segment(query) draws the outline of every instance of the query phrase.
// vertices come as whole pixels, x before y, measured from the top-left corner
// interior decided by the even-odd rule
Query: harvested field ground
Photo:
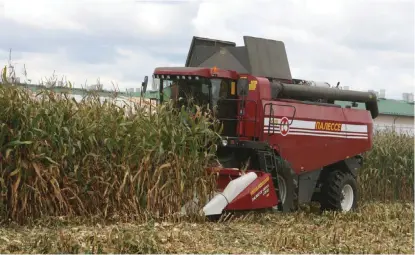
[[[412,203],[378,204],[363,205],[357,212],[343,215],[331,213],[320,215],[309,209],[298,213],[282,215],[278,214],[260,214],[229,222],[215,223],[141,224],[123,223],[108,225],[96,223],[84,223],[80,220],[67,220],[63,219],[43,220],[31,226],[8,226],[0,229],[0,253],[161,253],[324,253],[413,253],[414,228],[413,219],[414,208]]]

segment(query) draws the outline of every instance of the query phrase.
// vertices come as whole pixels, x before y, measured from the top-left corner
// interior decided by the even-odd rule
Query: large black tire
[[[295,185],[293,176],[290,168],[282,165],[279,165],[278,170],[278,175],[273,177],[279,178],[280,190],[281,197],[282,198],[278,197],[279,200],[284,199],[277,206],[277,207],[273,209],[277,209],[282,212],[291,212],[295,210],[294,199],[295,201]],[[283,193],[284,191],[285,195]]]
[[[355,178],[350,173],[338,170],[333,170],[335,171],[330,172],[322,185],[321,190],[320,199],[321,211],[352,211],[357,208],[358,196],[357,182]],[[345,203],[342,204],[343,198]]]

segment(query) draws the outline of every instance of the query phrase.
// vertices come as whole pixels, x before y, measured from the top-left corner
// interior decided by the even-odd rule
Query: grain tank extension
[[[238,46],[234,43],[206,38],[194,37],[186,61],[185,67],[159,67],[155,69],[153,76],[160,93],[160,101],[172,100],[176,102],[181,96],[185,100],[189,95],[193,97],[201,104],[208,104],[223,125],[222,138],[217,154],[222,168],[206,170],[218,172],[217,187],[218,195],[212,198],[204,208],[205,216],[217,216],[226,211],[243,211],[269,208],[286,212],[295,210],[299,204],[315,201],[320,202],[322,210],[334,210],[349,211],[357,208],[357,174],[363,162],[361,154],[371,149],[373,120],[378,114],[377,99],[375,93],[341,90],[328,84],[292,78],[284,43],[280,41],[244,36],[244,46]],[[365,110],[355,109],[350,106],[343,108],[335,101],[350,101],[352,105],[359,102],[367,105]],[[249,170],[243,174],[239,169],[246,165]]]

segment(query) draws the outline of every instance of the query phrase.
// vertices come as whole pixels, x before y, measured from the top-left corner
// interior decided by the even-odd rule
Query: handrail
[[[269,137],[269,136],[271,128],[271,118],[272,120],[275,118],[273,108],[273,106],[278,106],[289,107],[294,108],[293,114],[291,118],[291,120],[289,124],[286,124],[289,126],[293,124],[294,118],[296,114],[296,107],[292,105],[285,104],[281,104],[270,102],[272,103],[268,103],[264,104],[263,116],[265,120],[265,117],[269,117],[268,130],[268,139]],[[269,104],[270,109],[269,112],[270,112],[267,116],[266,113],[266,109]],[[273,134],[275,133],[275,129],[273,127]],[[262,133],[263,135],[263,132]],[[262,137],[263,139],[263,136]]]

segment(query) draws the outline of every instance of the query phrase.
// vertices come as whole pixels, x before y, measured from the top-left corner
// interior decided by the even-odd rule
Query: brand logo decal
[[[328,122],[324,122],[316,121],[315,128],[317,130],[331,131],[335,131],[337,132],[341,131],[342,125],[341,123]]]
[[[281,120],[280,127],[280,132],[282,136],[286,136],[289,132],[289,121],[287,117],[283,117]]]

